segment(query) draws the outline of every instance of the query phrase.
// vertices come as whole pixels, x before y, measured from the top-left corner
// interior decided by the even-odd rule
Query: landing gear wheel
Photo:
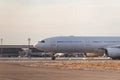
[[[56,58],[55,54],[53,54],[51,58],[51,60],[55,60]]]
[[[53,55],[51,59],[51,60],[55,60],[57,58]]]

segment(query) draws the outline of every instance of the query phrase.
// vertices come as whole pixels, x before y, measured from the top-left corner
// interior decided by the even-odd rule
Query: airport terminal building
[[[42,51],[40,51],[34,48],[33,45],[0,45],[0,57],[18,57],[18,56],[28,56],[28,55],[31,55],[32,56],[34,55],[35,56],[36,55],[36,56],[41,56],[38,54],[38,55],[35,54],[35,53],[42,53]],[[35,55],[34,55],[35,54]]]

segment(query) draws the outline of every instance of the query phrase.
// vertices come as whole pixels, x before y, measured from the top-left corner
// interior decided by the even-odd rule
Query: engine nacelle
[[[116,58],[120,58],[120,49],[118,48],[108,48],[106,49],[107,51],[107,55],[112,58],[115,59]]]

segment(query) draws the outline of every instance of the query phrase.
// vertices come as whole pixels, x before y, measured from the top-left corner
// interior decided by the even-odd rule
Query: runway
[[[7,63],[3,63],[1,64],[0,65],[0,80],[119,80],[120,78],[119,73],[117,72],[99,71],[92,71],[76,70],[66,69],[62,69],[55,67],[48,67],[50,66],[46,67],[41,65],[42,66],[36,67],[32,67],[26,66],[19,64],[14,63],[12,64]]]
[[[62,58],[58,58],[54,61],[49,58],[0,58],[0,80],[119,80],[120,78],[119,74],[120,72],[120,67],[119,69],[120,63],[120,61],[118,60],[113,60],[106,58],[87,58],[89,59],[75,58],[76,59],[72,58],[67,59]]]
[[[95,58],[57,58],[56,60],[52,60],[49,58],[0,58],[0,80],[59,80],[95,80],[118,80],[120,79],[119,75],[120,71],[119,65],[120,67],[120,61],[118,60],[112,60],[109,58],[97,58],[93,57]]]

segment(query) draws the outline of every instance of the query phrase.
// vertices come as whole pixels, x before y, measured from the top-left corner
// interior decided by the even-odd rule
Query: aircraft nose
[[[39,42],[35,44],[34,47],[35,48],[39,50],[44,51],[46,48],[45,44],[39,43]]]
[[[35,43],[33,46],[33,47],[38,49],[40,47],[39,44],[40,43]]]

